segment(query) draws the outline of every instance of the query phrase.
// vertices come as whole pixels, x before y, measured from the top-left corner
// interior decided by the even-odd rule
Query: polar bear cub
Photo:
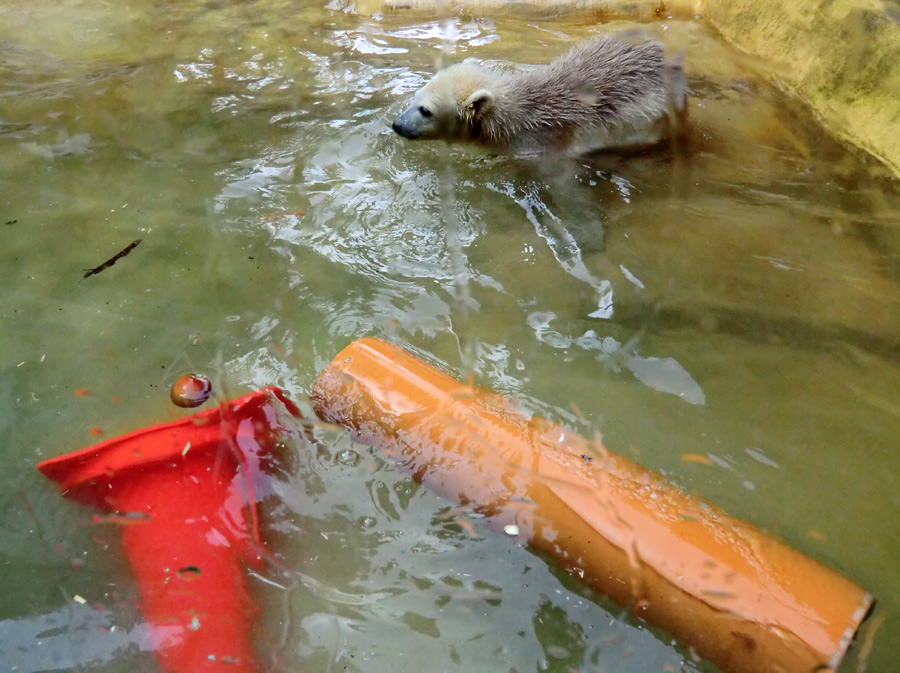
[[[686,88],[681,57],[666,64],[663,45],[650,39],[635,43],[622,36],[606,34],[577,45],[547,65],[515,68],[486,64],[471,58],[438,72],[415,96],[411,106],[393,122],[393,131],[408,139],[435,139],[473,141],[499,151],[515,153],[567,152],[577,154],[601,150],[637,149],[659,143],[675,132],[686,115]]]

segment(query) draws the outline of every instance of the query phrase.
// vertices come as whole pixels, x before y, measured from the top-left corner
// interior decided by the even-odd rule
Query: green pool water
[[[642,26],[673,51],[686,50],[692,124],[686,150],[633,157],[523,160],[440,143],[410,143],[392,133],[388,124],[438,65],[469,57],[546,62],[578,40],[610,27],[569,19],[475,19],[412,15],[360,16],[342,2],[0,2],[0,443],[5,467],[0,474],[0,668],[11,671],[157,671],[115,527],[60,495],[35,469],[37,462],[137,428],[186,415],[169,402],[169,385],[185,371],[206,373],[222,395],[236,396],[264,385],[279,385],[303,407],[317,373],[352,339],[373,334],[405,344],[452,371],[515,398],[520,407],[562,423],[622,454],[849,576],[880,600],[841,671],[889,671],[900,648],[900,450],[900,188],[883,168],[825,135],[806,109],[767,84],[765,65],[734,53],[699,23],[671,21]],[[460,527],[450,506],[335,428],[319,427],[314,442],[285,447],[284,466],[267,485],[262,532],[284,567],[249,577],[262,614],[253,637],[266,671],[648,672],[716,670],[513,541],[491,533],[476,517]],[[137,239],[142,242],[109,268],[83,277]]]

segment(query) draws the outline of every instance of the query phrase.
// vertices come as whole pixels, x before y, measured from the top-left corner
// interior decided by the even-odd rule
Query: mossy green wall
[[[703,19],[717,29],[727,41],[737,48],[761,58],[773,80],[785,89],[794,92],[811,107],[831,133],[868,151],[900,174],[900,19],[900,3],[865,0],[806,0],[790,3],[779,0],[708,0],[702,11]]]

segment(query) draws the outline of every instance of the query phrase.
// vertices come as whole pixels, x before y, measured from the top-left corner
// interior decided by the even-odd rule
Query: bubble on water
[[[345,449],[337,454],[336,458],[337,462],[343,465],[352,467],[357,465],[359,463],[360,457],[358,453],[349,449]]]
[[[377,524],[377,520],[373,517],[369,516],[365,516],[359,519],[359,525],[364,529],[370,529],[374,528]]]

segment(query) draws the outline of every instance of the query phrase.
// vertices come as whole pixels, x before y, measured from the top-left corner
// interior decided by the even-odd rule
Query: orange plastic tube
[[[537,418],[526,418],[499,395],[465,385],[388,342],[369,338],[352,343],[324,370],[314,385],[313,404],[321,419],[349,427],[358,440],[377,446],[434,491],[486,515],[493,526],[524,537],[533,547],[555,557],[560,565],[648,622],[664,628],[729,673],[819,673],[836,668],[874,600],[868,593],[836,572],[666,483],[661,477],[553,423]]]

